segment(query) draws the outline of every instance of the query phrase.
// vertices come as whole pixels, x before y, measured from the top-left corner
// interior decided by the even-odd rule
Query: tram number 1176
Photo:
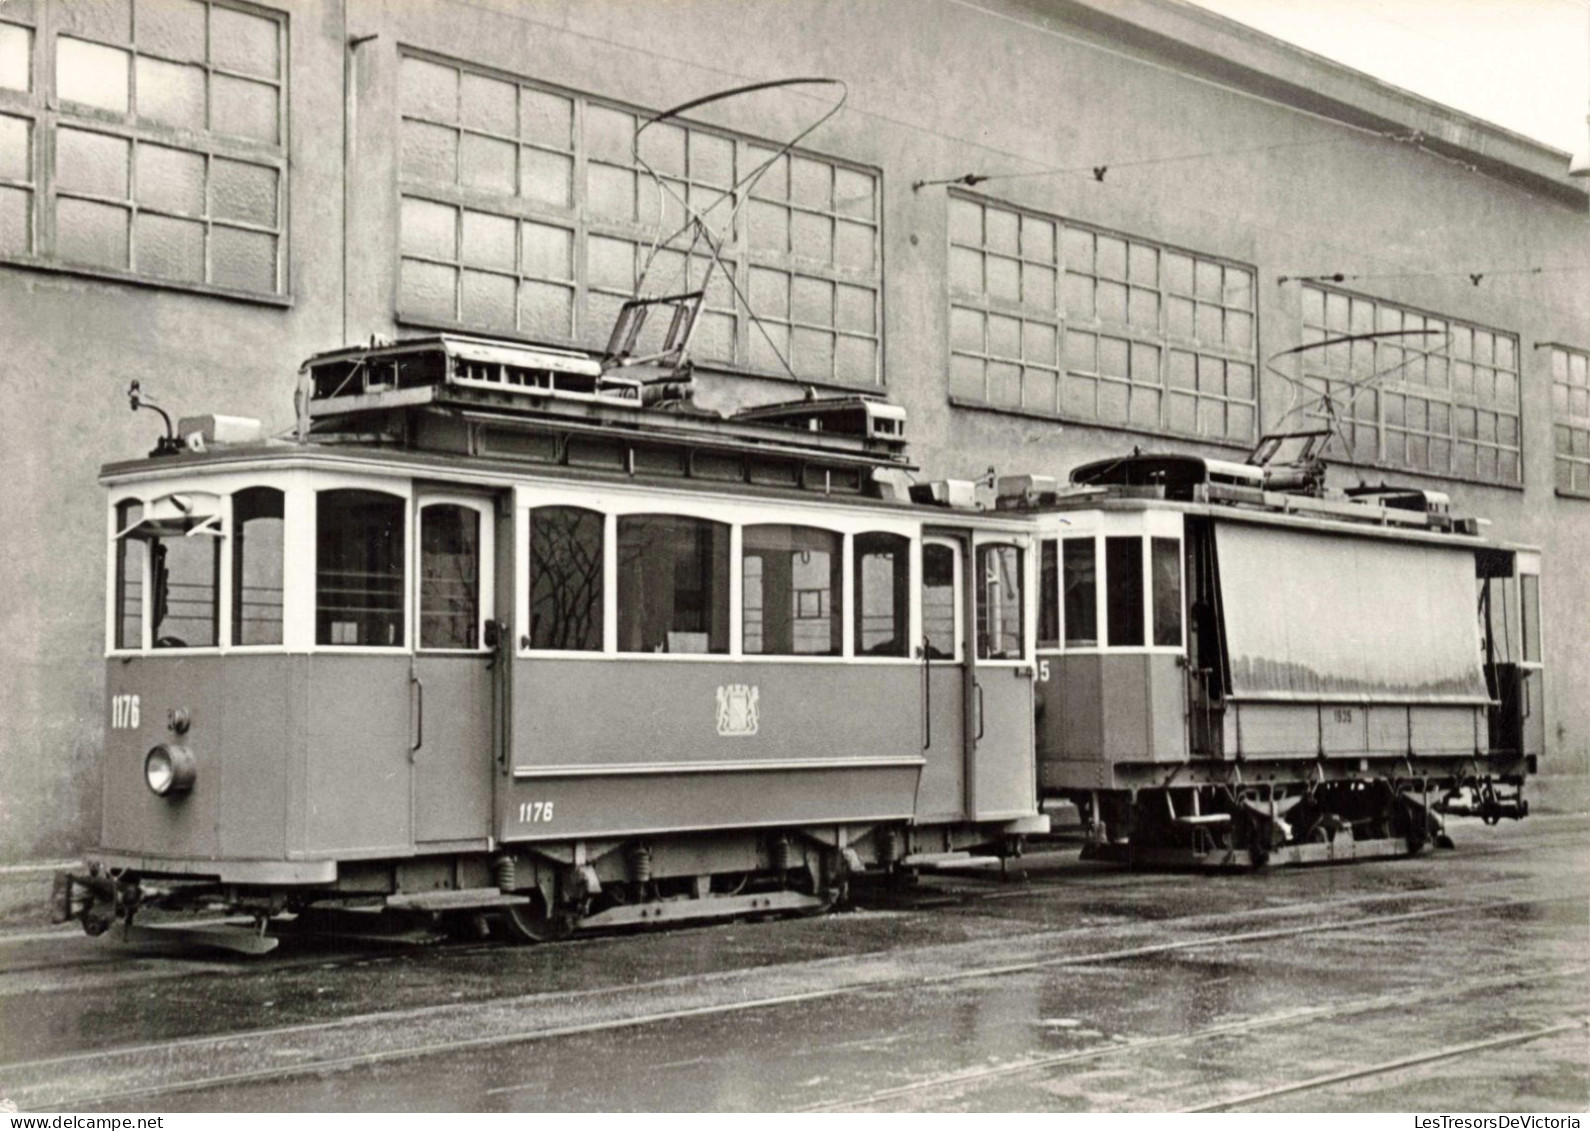
[[[520,824],[538,823],[547,823],[553,820],[554,803],[550,801],[544,802],[523,802],[519,805],[518,814],[518,820]]]

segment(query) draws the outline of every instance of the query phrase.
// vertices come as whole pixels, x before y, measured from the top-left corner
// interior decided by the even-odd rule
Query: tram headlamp
[[[144,764],[144,774],[147,786],[158,796],[169,797],[185,794],[191,790],[196,776],[196,761],[192,753],[186,746],[162,743],[151,748],[146,756]]]

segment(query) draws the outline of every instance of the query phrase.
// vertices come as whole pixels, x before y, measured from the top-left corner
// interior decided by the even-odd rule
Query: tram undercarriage
[[[495,935],[516,943],[551,941],[580,932],[632,929],[720,919],[820,914],[847,902],[851,878],[863,876],[907,884],[919,868],[977,849],[1002,858],[1021,856],[1024,836],[1015,830],[990,845],[986,826],[846,826],[598,841],[512,844],[497,853],[434,856],[392,861],[341,861],[334,883],[314,885],[267,886],[92,866],[87,872],[56,875],[55,922],[77,920],[94,937],[115,928],[123,939],[178,941],[258,954],[273,950],[281,933],[391,936],[396,921],[470,937]],[[192,925],[181,915],[207,911],[253,922]]]
[[[1526,817],[1530,807],[1522,796],[1523,774],[1497,777],[1455,767],[1417,767],[1406,761],[1383,773],[1335,774],[1323,766],[1300,778],[1243,781],[1241,774],[1188,773],[1205,780],[1116,790],[1071,793],[1087,836],[1082,858],[1149,867],[1224,869],[1335,862],[1416,855],[1427,847],[1454,848],[1445,823],[1446,816],[1476,816],[1489,823]]]

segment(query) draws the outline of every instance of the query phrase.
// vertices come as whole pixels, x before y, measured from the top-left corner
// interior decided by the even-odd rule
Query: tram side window
[[[1520,573],[1522,613],[1522,655],[1524,663],[1540,663],[1542,658],[1539,583],[1538,575]]]
[[[922,617],[927,657],[931,659],[952,660],[956,658],[956,605],[955,572],[956,551],[951,546],[931,543],[923,545]]]
[[[116,543],[116,584],[115,647],[119,649],[137,649],[142,647],[142,626],[144,599],[144,572],[146,548],[142,540],[131,537],[119,537]],[[138,501],[126,501],[116,507],[116,530],[118,534],[137,525],[142,520],[143,508]]]
[[[1151,539],[1152,588],[1153,610],[1153,643],[1157,646],[1179,647],[1182,642],[1182,599],[1180,542],[1172,538],[1155,537]]]
[[[1019,548],[1011,545],[984,545],[978,547],[976,556],[979,584],[977,588],[977,645],[979,659],[1020,659],[1023,654],[1022,556]]]
[[[1059,585],[1059,547],[1056,539],[1044,539],[1040,547],[1040,589],[1038,635],[1037,643],[1039,647],[1058,647],[1060,634]]]
[[[284,496],[281,490],[263,487],[240,490],[233,497],[232,640],[233,645],[275,645],[283,642],[284,544]]]
[[[1108,645],[1112,647],[1125,646],[1140,646],[1144,644],[1143,546],[1141,537],[1106,537],[1106,580]]]
[[[908,655],[909,577],[910,540],[903,536],[885,533],[865,533],[856,536],[854,544],[854,646],[858,655],[903,657]]]
[[[743,649],[746,654],[839,656],[842,645],[841,599],[842,585],[841,538],[835,532],[809,527],[780,524],[746,525],[743,534]]]
[[[398,647],[405,643],[405,508],[403,499],[383,493],[354,489],[321,491],[317,500],[317,561],[316,636],[317,644]]]
[[[474,650],[479,645],[480,515],[474,508],[455,504],[433,504],[422,508],[420,516],[420,605],[419,610],[420,648],[432,649]]]
[[[729,596],[729,527],[722,523],[670,515],[630,515],[618,520],[618,647],[623,652],[724,653],[728,651]]]
[[[1097,626],[1097,576],[1095,539],[1091,538],[1072,538],[1063,540],[1062,567],[1064,590],[1064,622],[1066,646],[1075,648],[1096,647],[1099,642]]]
[[[530,648],[579,651],[600,651],[603,646],[604,515],[579,507],[549,506],[532,509],[530,521]]]

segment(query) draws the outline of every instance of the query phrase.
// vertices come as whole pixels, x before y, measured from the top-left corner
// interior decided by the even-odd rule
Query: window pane
[[[136,198],[141,206],[202,217],[205,209],[205,158],[201,153],[147,144],[138,147]]]
[[[0,177],[23,181],[30,181],[32,164],[31,123],[22,118],[0,115]]]
[[[1110,646],[1141,646],[1144,642],[1143,546],[1140,537],[1111,537],[1106,539],[1106,585],[1108,642]]]
[[[136,649],[142,647],[142,632],[144,573],[146,546],[142,540],[130,537],[118,538],[116,549],[117,576],[116,585],[115,646],[120,649]],[[133,527],[142,520],[143,508],[139,502],[124,502],[117,505],[115,528],[118,534]]]
[[[600,513],[576,507],[541,507],[531,511],[530,532],[530,648],[600,652],[603,646],[604,518]]]
[[[63,190],[119,199],[127,198],[129,179],[129,144],[127,140],[109,135],[62,127],[56,133],[56,151],[58,186]]]
[[[136,83],[138,114],[140,118],[180,128],[201,131],[204,127],[205,95],[205,73],[201,67],[171,63],[162,60],[140,56],[136,61]]]
[[[480,512],[462,505],[438,504],[422,508],[420,523],[420,647],[443,649],[474,649],[479,645]]]
[[[56,66],[56,86],[59,97],[65,100],[122,114],[128,112],[129,52],[114,48],[63,37],[57,39]]]
[[[267,234],[217,226],[212,227],[211,242],[211,283],[236,289],[268,294],[277,292],[277,237]]]
[[[728,652],[729,590],[729,528],[726,524],[669,515],[621,516],[618,526],[618,621],[619,649],[624,652],[721,653]]]
[[[128,210],[119,207],[62,197],[57,202],[57,254],[64,260],[124,270],[128,264]]]
[[[212,164],[211,197],[212,214],[217,218],[237,220],[273,228],[277,221],[277,172],[273,168],[216,158]],[[140,152],[139,165],[141,181],[146,150]]]
[[[211,534],[150,539],[153,591],[152,636],[154,648],[213,647],[218,643],[220,539]]]
[[[745,527],[743,550],[743,641],[745,653],[777,655],[839,655],[841,647],[840,595],[842,591],[840,535],[826,530],[770,523]]]
[[[211,128],[215,131],[274,144],[278,141],[277,117],[278,95],[276,87],[217,74],[214,78],[211,91]]]
[[[1176,647],[1182,644],[1182,600],[1181,591],[1180,542],[1171,538],[1152,538],[1154,645]]]
[[[316,639],[318,644],[402,647],[405,636],[405,535],[404,502],[397,497],[377,492],[350,489],[322,491],[317,498],[317,552]]]
[[[132,268],[144,274],[196,283],[204,281],[204,225],[197,221],[181,220],[150,213],[140,213],[135,220],[136,261]]]
[[[984,659],[1019,659],[1023,653],[1022,555],[1018,547],[1007,545],[984,545],[977,548],[977,560],[979,584],[977,588],[977,631],[978,657]]]
[[[856,535],[854,547],[855,650],[857,655],[908,656],[909,560],[910,540],[903,536],[881,533]]]
[[[211,57],[215,65],[230,70],[265,78],[276,78],[279,72],[278,47],[278,26],[275,21],[217,5],[211,5]]]
[[[1093,538],[1072,538],[1063,541],[1063,594],[1065,629],[1065,642],[1068,647],[1094,647],[1099,643],[1097,629],[1097,593],[1095,543]]]
[[[0,88],[26,91],[30,89],[32,40],[31,30],[8,24],[0,24]]]
[[[940,544],[924,544],[923,550],[922,617],[926,651],[930,659],[956,659],[956,596],[955,577],[956,549]]]
[[[238,645],[270,645],[283,643],[284,541],[284,496],[281,491],[269,488],[251,488],[236,493],[233,498],[232,643]]]
[[[1041,544],[1041,559],[1038,636],[1037,643],[1039,647],[1052,647],[1058,645],[1060,633],[1059,586],[1059,546],[1055,539],[1044,539]]]
[[[206,59],[206,6],[194,0],[139,0],[136,6],[137,39],[140,50],[147,50],[166,57],[201,63]]]

